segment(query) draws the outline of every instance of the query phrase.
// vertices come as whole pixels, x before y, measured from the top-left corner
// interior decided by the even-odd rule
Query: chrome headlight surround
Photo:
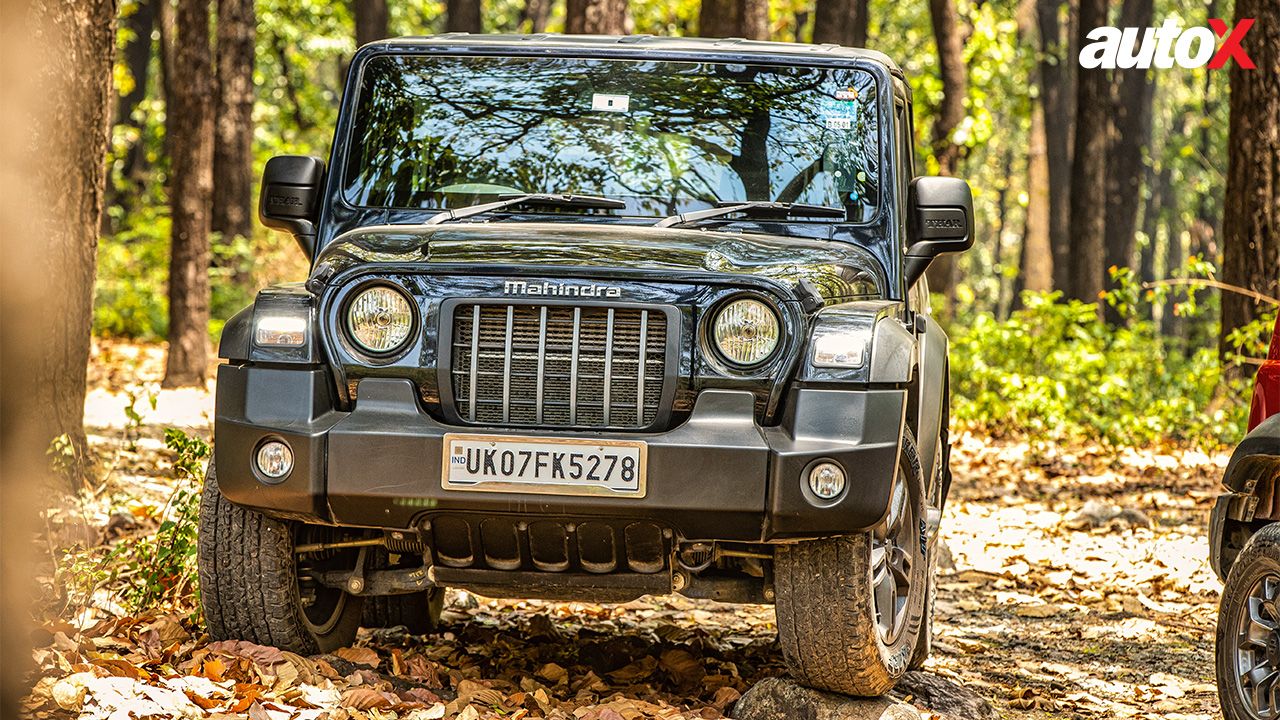
[[[410,345],[418,324],[418,308],[413,296],[401,287],[386,281],[376,281],[353,290],[344,303],[339,318],[345,338],[358,353],[376,359],[385,359],[403,351]]]
[[[721,302],[709,316],[705,329],[706,343],[718,361],[730,370],[740,372],[755,370],[767,364],[777,356],[784,343],[784,326],[779,313],[772,304],[762,296],[751,294],[738,294],[730,297]]]

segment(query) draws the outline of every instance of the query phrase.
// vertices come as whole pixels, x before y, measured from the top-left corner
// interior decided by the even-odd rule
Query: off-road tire
[[[930,550],[926,573],[927,590],[922,617],[914,650],[907,670],[919,670],[923,668],[931,654],[932,649],[933,621],[937,593],[936,580],[936,558],[937,554],[936,545]]]
[[[891,689],[907,670],[917,644],[927,592],[924,582],[927,562],[913,563],[906,605],[906,623],[890,646],[884,643],[878,630],[871,576],[872,534],[864,533],[778,546],[775,562],[776,617],[785,661],[793,677],[805,686],[855,696],[878,696]],[[898,474],[907,482],[908,502],[914,504],[916,518],[923,519],[923,479],[913,437],[908,432],[904,435]]]
[[[443,607],[445,595],[444,588],[432,588],[428,590],[410,594],[368,597],[364,599],[362,626],[369,628],[390,628],[404,625],[411,634],[418,635],[430,633],[436,630]],[[370,568],[384,568],[392,566],[385,550],[379,549],[370,562]]]
[[[361,616],[360,598],[345,595],[335,614],[337,618],[324,632],[317,632],[306,622],[300,595],[294,547],[294,523],[277,520],[230,502],[219,491],[212,461],[207,471],[200,508],[198,558],[202,605],[208,631],[213,640],[244,640],[307,655],[325,652],[348,645],[354,640]]]
[[[1239,622],[1248,609],[1251,593],[1265,577],[1271,576],[1280,579],[1280,523],[1271,523],[1254,533],[1237,557],[1228,574],[1221,597],[1216,636],[1215,665],[1220,706],[1225,720],[1256,720],[1263,716],[1249,706],[1238,678],[1239,672],[1237,664],[1241,649]],[[1258,610],[1272,623],[1280,621],[1273,601],[1271,609],[1264,603]],[[1268,640],[1273,644],[1277,638],[1273,637]],[[1277,652],[1274,646],[1269,652]]]
[[[937,592],[936,575],[941,537],[940,528],[929,547],[926,580],[928,588],[922,620],[915,650],[908,667],[909,670],[921,670],[932,652],[933,623]],[[949,365],[944,372],[943,403],[939,436],[939,451],[942,455],[935,487],[929,488],[928,505],[942,512],[951,481],[950,459],[949,418],[950,414]]]

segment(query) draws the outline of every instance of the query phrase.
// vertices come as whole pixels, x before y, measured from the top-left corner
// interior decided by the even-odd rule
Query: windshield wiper
[[[844,209],[830,206],[799,203],[764,201],[749,201],[745,202],[719,202],[713,208],[674,215],[661,220],[653,226],[663,228],[736,213],[741,213],[749,215],[783,217],[802,216],[844,218],[846,214]]]
[[[433,225],[469,217],[510,207],[525,205],[552,207],[567,207],[597,209],[623,209],[628,205],[623,201],[605,197],[556,193],[532,193],[522,195],[500,196],[498,201],[445,210],[427,219],[424,225]]]

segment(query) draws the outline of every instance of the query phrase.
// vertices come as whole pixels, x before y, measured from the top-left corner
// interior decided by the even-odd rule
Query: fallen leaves
[[[356,664],[367,666],[371,668],[376,668],[380,664],[381,660],[375,651],[367,647],[348,647],[336,650],[333,654],[336,656]]]

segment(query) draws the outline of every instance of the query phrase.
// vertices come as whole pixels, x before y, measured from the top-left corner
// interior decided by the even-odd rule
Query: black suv
[[[487,595],[623,601],[648,593],[775,604],[782,647],[794,674],[809,685],[855,694],[880,694],[928,654],[935,538],[949,483],[947,337],[930,315],[923,272],[933,257],[972,245],[972,197],[961,179],[913,177],[911,94],[899,68],[880,53],[830,46],[667,38],[447,35],[380,42],[361,48],[353,60],[330,160],[278,156],[265,169],[259,212],[265,225],[292,233],[312,263],[305,283],[267,288],[223,330],[217,388],[215,469],[209,468],[199,530],[202,597],[210,633],[311,653],[349,643],[358,625],[432,629],[448,585]]]

